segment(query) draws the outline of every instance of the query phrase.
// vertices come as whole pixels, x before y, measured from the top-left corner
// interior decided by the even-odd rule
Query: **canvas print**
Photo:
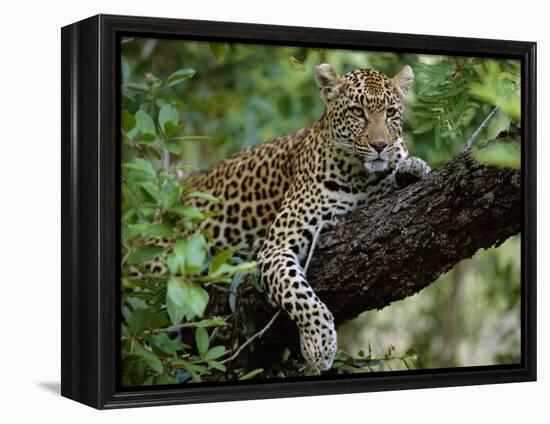
[[[121,37],[120,50],[120,351],[119,384],[124,388],[164,385],[335,378],[436,369],[501,366],[521,363],[521,218],[520,61],[506,58],[468,57],[133,37]]]

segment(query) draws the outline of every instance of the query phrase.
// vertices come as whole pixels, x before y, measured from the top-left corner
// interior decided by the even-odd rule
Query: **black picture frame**
[[[107,15],[98,15],[62,28],[62,129],[62,395],[96,408],[111,408],[315,395],[387,390],[531,381],[536,378],[536,43],[526,42],[326,29]],[[150,389],[121,389],[117,382],[119,313],[117,291],[119,284],[119,179],[120,157],[117,142],[120,129],[118,104],[120,37],[129,35],[163,38],[283,45],[492,57],[508,57],[520,60],[522,68],[522,98],[521,103],[523,215],[521,269],[522,283],[522,362],[518,365],[384,373],[377,375],[325,380],[225,383],[214,386],[157,386]]]

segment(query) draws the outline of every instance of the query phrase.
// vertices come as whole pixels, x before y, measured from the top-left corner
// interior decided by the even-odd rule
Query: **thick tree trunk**
[[[380,201],[346,216],[338,226],[321,235],[308,271],[308,280],[333,313],[338,324],[353,318],[363,311],[382,307],[416,293],[431,283],[461,260],[472,256],[477,250],[497,245],[521,230],[521,205],[520,174],[514,170],[486,166],[472,159],[468,153],[461,153],[420,181]],[[516,135],[506,131],[502,136]]]

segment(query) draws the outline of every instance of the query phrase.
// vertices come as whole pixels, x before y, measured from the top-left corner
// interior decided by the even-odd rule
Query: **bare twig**
[[[281,312],[280,308],[273,316],[263,329],[256,333],[249,339],[239,347],[237,351],[230,357],[220,362],[223,364],[231,361],[237,358],[244,349],[251,343],[256,339],[262,336],[272,325]]]
[[[318,227],[315,233],[311,244],[309,253],[306,262],[304,269],[304,274],[307,274],[307,271],[309,267],[310,263],[312,257],[320,234],[324,226],[324,225],[323,221]]]
[[[165,171],[166,171],[169,169],[170,165],[170,154],[167,150],[163,148],[162,151],[162,166]]]
[[[474,132],[467,141],[465,145],[464,150],[465,151],[470,149],[473,143],[483,129],[487,126],[489,122],[496,113],[500,108],[506,98],[501,102],[501,103],[494,108],[492,110],[482,122],[480,125]]]
[[[489,122],[506,101],[510,95],[516,92],[519,88],[515,88],[512,92],[503,97],[499,104],[492,109],[491,111],[476,130],[474,132],[467,141],[465,145],[464,150],[465,151],[470,149],[473,143],[483,129],[487,126]]]
[[[128,258],[132,251],[132,249],[130,248],[128,248],[127,252],[124,256],[121,261],[121,266],[122,268],[125,264]]]

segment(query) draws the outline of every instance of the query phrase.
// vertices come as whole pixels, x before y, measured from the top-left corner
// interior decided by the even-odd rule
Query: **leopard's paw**
[[[311,322],[307,325],[300,328],[300,345],[302,354],[312,367],[318,371],[326,370],[330,369],[335,357],[337,349],[337,334],[332,315],[325,312],[318,317],[313,317]]]
[[[398,188],[402,188],[411,184],[417,181],[429,173],[431,169],[425,161],[417,157],[410,157],[398,163],[395,172],[395,183]]]

